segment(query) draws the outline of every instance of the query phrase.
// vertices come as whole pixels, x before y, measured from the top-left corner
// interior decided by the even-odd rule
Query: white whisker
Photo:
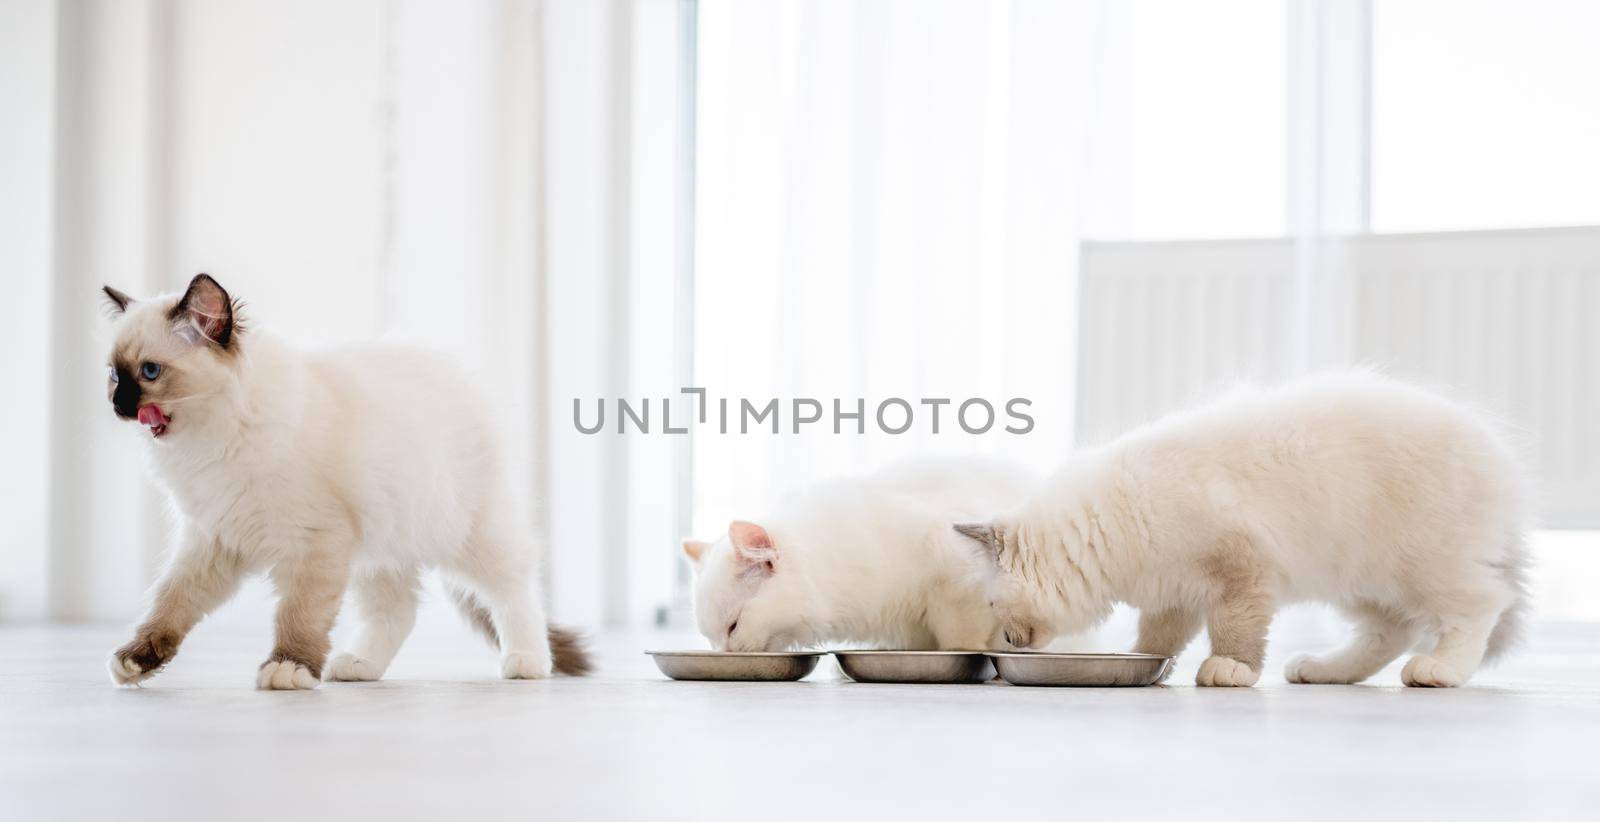
[[[163,402],[172,403],[181,402],[199,398],[207,398],[218,395],[218,391],[195,393],[178,397],[164,398]]]

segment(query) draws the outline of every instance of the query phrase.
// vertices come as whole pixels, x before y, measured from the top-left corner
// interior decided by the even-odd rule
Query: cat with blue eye
[[[540,573],[542,546],[528,527],[489,403],[460,365],[426,349],[387,341],[307,348],[245,324],[237,305],[218,282],[201,273],[184,292],[140,300],[105,287],[115,340],[108,361],[107,393],[116,416],[140,424],[147,464],[177,520],[176,541],[144,619],[107,663],[113,683],[132,686],[152,678],[174,658],[186,635],[211,611],[233,596],[245,576],[265,574],[279,594],[273,651],[255,672],[256,687],[272,690],[308,690],[329,681],[371,681],[383,677],[414,623],[423,570],[438,569],[463,616],[499,651],[502,678],[539,679],[554,673],[583,674],[590,664],[577,634],[548,624],[544,617]],[[330,657],[331,628],[349,589],[359,630],[347,649]]]
[[[183,352],[168,350],[173,346],[162,340],[126,340],[113,351],[109,364],[108,394],[117,415],[126,419],[135,419],[157,437],[164,435],[171,420],[169,413],[173,405],[188,398],[187,382],[179,372],[170,371],[163,363]]]

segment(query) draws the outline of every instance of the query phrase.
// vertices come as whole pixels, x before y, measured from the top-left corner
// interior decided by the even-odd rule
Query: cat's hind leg
[[[1391,610],[1373,602],[1359,601],[1343,608],[1356,624],[1356,635],[1345,647],[1321,656],[1297,655],[1284,668],[1284,678],[1291,683],[1320,684],[1353,684],[1367,679],[1404,653],[1417,640],[1417,631],[1413,623]]]
[[[1457,687],[1465,683],[1482,663],[1490,635],[1504,610],[1510,605],[1510,596],[1497,592],[1454,592],[1449,596],[1439,597],[1441,606],[1433,609],[1437,642],[1432,652],[1412,657],[1402,669],[1401,678],[1404,685],[1416,687]]]
[[[353,583],[354,604],[360,623],[358,636],[347,651],[336,654],[329,662],[326,678],[331,681],[373,681],[381,678],[414,626],[418,604],[419,571],[415,566],[406,568],[377,568],[358,572]]]
[[[488,505],[468,537],[460,556],[443,568],[461,588],[458,599],[473,603],[465,612],[477,624],[487,615],[487,625],[477,625],[487,636],[492,632],[499,642],[501,675],[508,679],[535,679],[547,677],[552,671],[551,643],[537,578],[537,546],[531,534],[515,524],[509,507],[501,497]]]
[[[519,518],[505,493],[492,494],[458,554],[440,567],[458,589],[452,592],[465,616],[499,648],[501,675],[508,679],[534,679],[547,677],[553,670],[568,675],[583,675],[590,670],[590,661],[582,639],[576,632],[548,625],[543,604],[539,572],[542,546]]]
[[[534,591],[533,581],[523,574],[512,574],[491,583],[486,580],[475,580],[473,586],[475,596],[484,604],[500,643],[501,677],[508,679],[537,679],[549,676],[552,669],[551,646],[544,609]]]

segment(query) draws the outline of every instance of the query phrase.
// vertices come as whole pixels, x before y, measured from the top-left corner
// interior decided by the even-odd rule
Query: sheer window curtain
[[[1076,325],[1076,271],[1103,4],[1095,2],[931,2],[887,0],[845,4],[776,0],[717,2],[700,2],[696,232],[695,381],[714,397],[780,400],[785,434],[696,431],[694,528],[703,536],[722,532],[731,518],[760,516],[784,491],[824,476],[859,472],[910,453],[971,452],[1013,457],[1040,470],[1052,465],[1072,444]],[[1030,435],[965,435],[952,419],[956,403],[980,396],[1001,407],[1009,397],[1028,397],[1037,426]],[[917,411],[916,423],[906,435],[885,435],[872,418],[879,401],[906,397]],[[833,434],[831,401],[865,399],[868,434]],[[824,422],[790,436],[790,401],[815,397],[824,404]],[[922,398],[950,398],[935,436]]]
[[[1280,377],[1329,355],[1295,307],[1297,288],[1322,288],[1335,192],[1323,182],[1343,173],[1348,157],[1310,137],[1290,140],[1291,106],[1335,106],[1326,95],[1296,94],[1287,54],[1321,83],[1325,67],[1290,39],[1295,23],[1329,39],[1324,4],[1245,0],[1197,7],[1179,2],[874,2],[840,5],[766,0],[701,4],[696,259],[696,381],[717,397],[781,398],[866,398],[868,413],[884,397],[1029,397],[1038,426],[1028,435],[969,436],[947,424],[936,436],[921,422],[906,434],[834,435],[826,423],[804,436],[708,433],[695,437],[695,528],[703,535],[719,534],[731,518],[758,517],[786,491],[826,476],[862,471],[914,452],[975,452],[1011,457],[1043,473],[1060,464],[1086,429],[1079,411],[1104,405],[1085,390],[1130,397],[1153,417],[1239,376]],[[1305,254],[1274,256],[1260,272],[1274,294],[1256,329],[1203,329],[1216,370],[1184,369],[1194,351],[1148,361],[1137,371],[1113,373],[1146,343],[1117,334],[1117,313],[1203,326],[1208,306],[1184,301],[1191,292],[1158,284],[1084,317],[1082,264],[1098,239],[1267,236],[1291,251],[1303,236]],[[1167,256],[1163,265],[1177,278],[1208,273],[1204,258]],[[1125,613],[1085,645],[1115,646],[1133,631]],[[1139,421],[1090,416],[1090,438],[1116,433]],[[1289,617],[1299,630],[1333,632],[1322,614]],[[1304,132],[1346,111],[1299,113]]]
[[[103,393],[105,336],[98,286],[107,281],[140,295],[179,287],[198,270],[218,276],[263,324],[309,342],[383,336],[424,341],[454,351],[487,381],[511,435],[509,448],[538,527],[548,538],[551,609],[556,618],[593,627],[637,623],[670,597],[672,511],[630,502],[615,491],[640,472],[669,489],[673,473],[651,442],[634,446],[617,437],[582,437],[571,427],[571,397],[633,395],[646,377],[671,381],[674,348],[618,345],[616,328],[630,328],[641,340],[671,339],[671,313],[638,301],[674,279],[677,4],[671,0],[547,0],[462,4],[385,0],[357,3],[18,0],[0,12],[0,93],[9,115],[0,134],[8,300],[2,310],[6,348],[21,362],[19,390],[39,400],[26,410],[26,435],[7,445],[5,550],[0,557],[0,619],[130,620],[167,544],[163,505],[141,470],[135,433],[111,419]],[[266,590],[257,585],[220,615],[259,625]],[[658,584],[629,573],[634,567],[655,567]]]

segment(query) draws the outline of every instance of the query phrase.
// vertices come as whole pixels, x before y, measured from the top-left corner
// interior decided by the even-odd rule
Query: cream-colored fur
[[[1410,660],[1401,675],[1408,686],[1458,686],[1516,638],[1525,604],[1525,481],[1504,438],[1486,418],[1439,395],[1362,370],[1315,376],[1268,390],[1239,390],[1211,404],[1134,431],[1106,446],[1077,454],[1030,500],[995,522],[957,525],[993,559],[990,591],[1003,632],[1017,646],[1038,646],[1057,634],[1077,632],[1103,619],[1119,601],[1142,610],[1137,650],[1169,654],[1179,652],[1205,624],[1213,646],[1196,679],[1200,685],[1250,686],[1260,677],[1270,619],[1281,604],[1302,601],[1331,602],[1356,622],[1356,637],[1341,651],[1290,660],[1284,675],[1295,683],[1350,683],[1368,678],[1426,636],[1433,649]]]
[[[136,377],[144,394],[124,402],[124,417],[133,404],[158,406],[168,420],[164,429],[142,430],[150,468],[180,517],[179,538],[135,639],[115,654],[110,667],[116,683],[142,682],[168,662],[193,625],[232,595],[246,573],[267,573],[279,593],[274,650],[257,674],[259,688],[312,689],[320,679],[369,680],[381,677],[413,626],[420,570],[435,566],[464,593],[463,608],[483,606],[493,623],[484,629],[498,638],[506,678],[537,678],[550,674],[553,660],[537,578],[541,550],[514,501],[499,439],[480,393],[457,365],[434,352],[393,344],[359,344],[312,350],[298,348],[261,329],[236,327],[232,302],[216,283],[197,277],[189,293],[205,309],[193,317],[184,315],[176,294],[133,303],[114,291],[114,391]],[[353,588],[360,635],[324,669],[330,632],[347,587]],[[136,376],[141,362],[160,362],[161,376],[147,381]]]
[[[683,547],[695,570],[694,610],[701,633],[719,650],[758,651],[839,643],[901,649],[980,649],[999,647],[996,625],[976,578],[982,563],[947,526],[952,511],[978,517],[1006,510],[1038,486],[1036,478],[1018,466],[989,458],[921,458],[897,463],[869,475],[823,481],[789,499],[756,522],[737,522],[716,542],[685,541]]]

